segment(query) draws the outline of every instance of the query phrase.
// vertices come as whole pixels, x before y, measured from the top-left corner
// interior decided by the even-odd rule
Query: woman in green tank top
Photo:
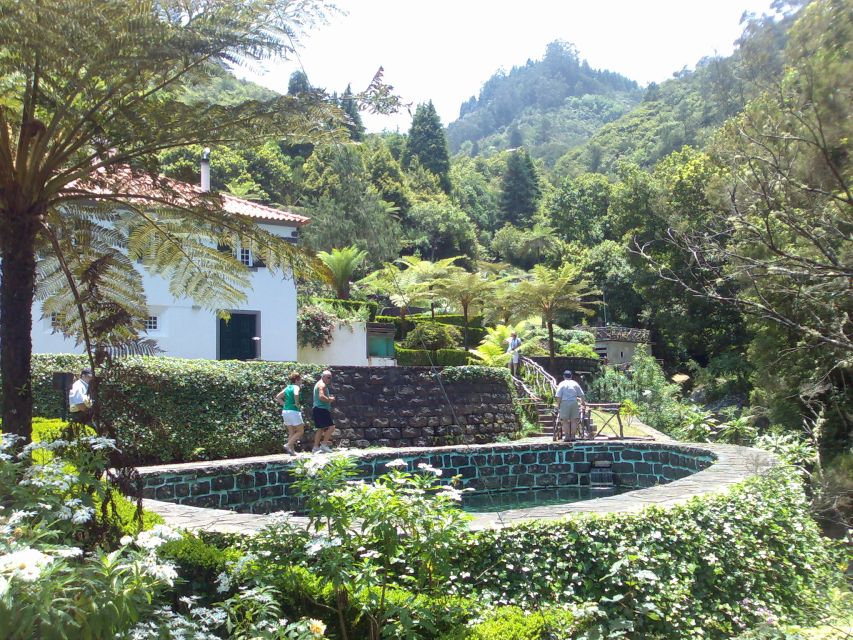
[[[302,437],[304,432],[304,422],[298,402],[300,390],[301,375],[297,372],[292,372],[289,376],[290,383],[281,390],[275,397],[276,402],[283,405],[282,410],[282,419],[288,430],[288,440],[284,447],[285,450],[288,454],[295,455],[295,446]]]

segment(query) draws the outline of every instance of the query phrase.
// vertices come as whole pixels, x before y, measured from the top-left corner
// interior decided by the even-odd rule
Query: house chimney
[[[210,180],[210,155],[211,151],[210,148],[205,148],[202,154],[200,168],[200,187],[203,192],[209,192],[211,187]]]

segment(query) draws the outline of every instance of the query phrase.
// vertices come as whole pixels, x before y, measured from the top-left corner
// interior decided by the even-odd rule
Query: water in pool
[[[636,489],[636,487],[560,487],[556,488],[530,489],[511,491],[484,492],[468,493],[464,494],[462,506],[464,511],[475,513],[521,509],[576,502],[623,493]]]

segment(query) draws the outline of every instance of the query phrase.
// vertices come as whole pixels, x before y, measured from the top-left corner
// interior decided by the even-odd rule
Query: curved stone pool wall
[[[413,449],[349,452],[357,461],[361,478],[371,480],[388,471],[385,463],[398,458],[406,461],[410,470],[416,469],[418,464],[425,463],[442,470],[444,481],[459,475],[462,487],[484,492],[561,487],[589,487],[591,469],[596,462],[609,462],[615,486],[642,488],[665,484],[686,477],[710,466],[717,456],[711,451],[697,446],[651,442],[610,441],[606,442],[579,442],[572,446],[550,442]],[[293,479],[289,470],[295,459],[291,456],[279,455],[268,457],[140,468],[144,497],[178,504],[251,513],[267,513],[298,508],[292,485]]]

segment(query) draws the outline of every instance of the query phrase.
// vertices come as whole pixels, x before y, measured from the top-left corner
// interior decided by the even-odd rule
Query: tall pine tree
[[[512,153],[508,158],[507,167],[502,180],[501,203],[501,211],[505,221],[520,227],[531,225],[533,215],[537,210],[541,194],[541,189],[537,172],[529,155],[526,150],[521,149]]]
[[[449,194],[451,187],[449,175],[450,167],[450,161],[448,147],[445,132],[432,101],[426,104],[419,104],[416,110],[409,133],[403,160],[404,167],[408,169],[414,159],[418,160],[421,165],[436,176],[444,192]]]
[[[340,99],[339,103],[341,108],[347,115],[347,121],[346,126],[350,133],[350,136],[353,141],[361,141],[364,136],[365,128],[356,103],[351,90],[351,85],[348,84]]]

